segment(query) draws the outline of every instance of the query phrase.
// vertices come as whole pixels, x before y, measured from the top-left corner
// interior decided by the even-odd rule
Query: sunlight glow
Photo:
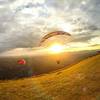
[[[59,44],[53,44],[53,45],[49,47],[50,52],[55,53],[59,53],[63,51],[64,47],[63,45]]]

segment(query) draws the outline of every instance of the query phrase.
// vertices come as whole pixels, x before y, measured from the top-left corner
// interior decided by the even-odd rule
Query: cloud
[[[96,37],[95,37],[89,40],[88,42],[92,45],[98,45],[99,44],[100,46],[100,36]]]
[[[81,47],[79,48],[83,47],[81,48],[88,47],[90,45],[85,42],[72,42],[70,43],[69,43],[65,46],[69,47],[73,47],[71,48],[76,47],[74,48]]]
[[[39,42],[44,35],[52,31],[59,30],[63,30],[71,33],[76,39],[77,36],[76,42],[80,42],[91,41],[95,44],[97,44],[93,40],[97,35],[98,37],[100,33],[99,31],[97,32],[95,31],[99,30],[100,23],[100,9],[99,11],[100,4],[99,6],[100,2],[99,0],[77,0],[75,3],[74,0],[66,1],[68,0],[0,0],[0,51],[2,51],[18,47],[24,48],[27,47],[33,47],[38,46]]]

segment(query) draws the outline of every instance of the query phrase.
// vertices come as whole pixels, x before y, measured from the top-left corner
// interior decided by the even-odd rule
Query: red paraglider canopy
[[[19,59],[17,63],[20,65],[25,65],[26,63],[25,59]]]

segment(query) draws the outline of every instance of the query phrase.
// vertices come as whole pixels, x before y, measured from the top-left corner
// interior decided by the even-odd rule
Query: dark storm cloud
[[[94,37],[99,37],[100,33],[100,32],[96,30],[99,30],[100,22],[100,0],[76,0],[78,1],[70,0],[0,0],[0,51],[2,51],[18,47],[24,48],[25,47],[33,47],[38,46],[39,42],[43,36],[49,32],[56,30],[62,30],[66,31],[71,32],[73,36],[77,37],[78,38],[74,41],[81,42],[88,41],[92,39],[92,41]],[[70,28],[71,26],[71,30]]]

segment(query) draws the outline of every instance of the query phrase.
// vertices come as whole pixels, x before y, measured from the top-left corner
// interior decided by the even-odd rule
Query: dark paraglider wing
[[[71,34],[67,32],[61,31],[54,31],[56,32],[52,32],[44,36],[40,42],[40,47],[41,45],[41,44],[51,37],[58,35],[64,35],[71,36]]]

